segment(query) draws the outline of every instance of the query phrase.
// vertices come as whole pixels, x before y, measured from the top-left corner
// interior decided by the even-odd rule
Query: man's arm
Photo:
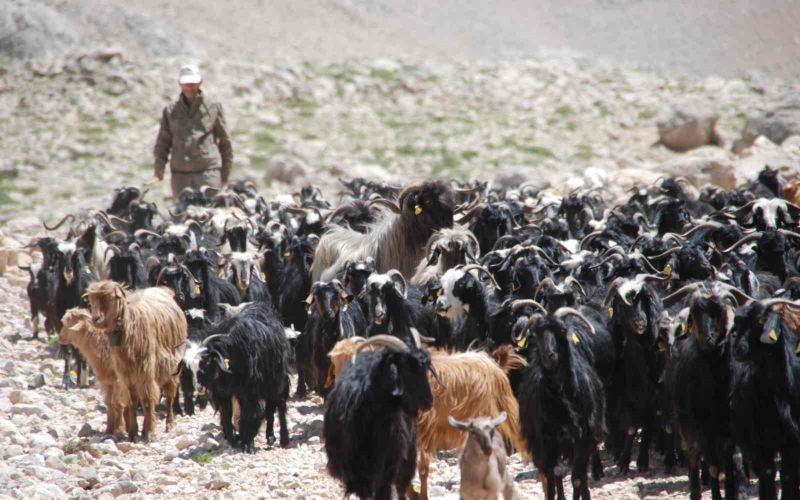
[[[216,121],[213,129],[217,144],[220,153],[222,165],[221,166],[221,180],[223,185],[227,184],[232,168],[233,153],[232,146],[226,126],[222,105],[218,103],[218,112]]]
[[[169,126],[168,115],[168,110],[166,107],[162,114],[161,122],[154,149],[154,171],[155,177],[162,181],[166,165],[169,158],[172,140],[172,134]]]

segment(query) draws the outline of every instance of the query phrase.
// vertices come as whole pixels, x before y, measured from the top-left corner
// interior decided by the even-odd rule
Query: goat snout
[[[104,319],[104,315],[100,314],[98,315],[93,315],[92,318],[93,323],[97,324],[101,324],[102,323]]]

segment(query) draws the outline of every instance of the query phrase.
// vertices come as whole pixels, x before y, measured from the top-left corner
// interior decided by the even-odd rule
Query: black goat
[[[364,292],[367,305],[367,311],[365,315],[369,320],[367,335],[389,334],[402,338],[407,335],[410,328],[415,327],[425,336],[431,337],[437,333],[436,315],[433,311],[422,306],[423,291],[419,288],[407,285],[402,275],[397,270],[391,270],[385,274],[373,273],[368,279],[367,286]]]
[[[42,263],[32,263],[31,266],[18,266],[29,273],[29,282],[26,288],[29,301],[31,316],[31,322],[33,330],[32,334],[34,339],[38,339],[40,328],[39,314],[45,315],[47,304],[46,290],[40,280],[42,267]],[[49,323],[45,317],[45,330],[48,337],[55,331],[55,327]]]
[[[479,270],[486,274],[494,284],[498,288],[491,275],[485,268],[477,265],[470,265],[448,270],[441,278],[441,293],[437,298],[435,304],[437,314],[449,318],[453,326],[454,334],[453,344],[462,351],[474,343],[485,345],[493,328],[492,320],[498,309],[497,301],[492,294],[479,279],[472,275],[469,271],[473,269]]]
[[[211,401],[220,413],[221,423],[226,440],[249,453],[255,452],[254,440],[263,418],[267,417],[267,442],[274,443],[273,416],[277,408],[280,424],[280,446],[288,446],[289,438],[286,414],[289,386],[288,364],[289,346],[283,327],[270,303],[263,302],[249,305],[239,314],[214,327],[221,334],[206,338],[204,348],[199,353],[197,380],[207,389]],[[232,425],[232,398],[236,398],[240,407],[239,436],[235,436]]]
[[[737,311],[733,331],[733,355],[731,393],[731,418],[734,436],[759,479],[759,499],[776,499],[774,458],[777,451],[781,457],[781,490],[783,499],[800,497],[800,483],[797,478],[800,464],[800,360],[796,354],[798,337],[782,318],[777,306],[800,308],[800,302],[792,302],[785,299],[768,299],[751,302]]]
[[[182,263],[186,266],[200,288],[199,292],[201,299],[200,307],[206,310],[210,321],[215,321],[221,317],[219,303],[234,305],[241,304],[242,298],[235,285],[220,277],[214,269],[215,266],[207,250],[201,249],[188,252]]]
[[[633,442],[637,429],[642,428],[642,436],[637,463],[638,471],[646,471],[649,467],[649,445],[656,429],[656,409],[660,400],[661,382],[666,354],[658,349],[659,325],[662,309],[661,299],[650,281],[655,280],[666,280],[667,276],[640,274],[633,279],[618,278],[609,287],[604,303],[609,306],[609,331],[614,342],[617,366],[609,396],[610,413],[613,417],[615,426],[610,433],[610,448],[615,454],[620,472],[628,472]]]
[[[417,428],[418,412],[430,409],[433,403],[433,396],[426,372],[433,371],[429,353],[421,347],[418,334],[413,329],[410,336],[415,340],[409,345],[392,336],[381,335],[369,339],[360,346],[359,350],[369,346],[386,346],[384,351],[359,353],[336,380],[326,402],[323,431],[329,474],[343,482],[346,494],[355,493],[360,499],[388,500],[395,498],[404,499],[415,472],[417,455]]]
[[[367,322],[360,308],[356,305],[350,304],[352,298],[337,279],[328,283],[318,282],[314,284],[308,297],[305,302],[310,309],[308,322],[304,335],[308,335],[311,346],[311,381],[316,391],[321,395],[328,391],[325,385],[330,365],[328,354],[336,343],[340,340],[358,335],[366,329]]]
[[[726,498],[747,498],[742,467],[734,462],[734,444],[731,432],[729,399],[731,350],[728,335],[733,325],[734,309],[744,295],[731,287],[718,282],[713,284],[697,283],[686,286],[664,298],[664,303],[669,305],[679,300],[688,293],[692,293],[685,327],[686,335],[676,340],[666,377],[672,401],[674,419],[681,442],[688,459],[691,499],[701,499],[700,471],[702,458],[708,467],[713,499],[721,500],[720,481],[725,484]]]
[[[520,388],[519,401],[522,432],[539,473],[545,495],[548,500],[558,497],[563,498],[562,478],[565,472],[561,461],[562,457],[568,458],[572,465],[573,499],[590,499],[588,483],[588,465],[591,457],[593,478],[597,480],[603,472],[596,446],[606,435],[604,388],[592,363],[591,338],[595,332],[590,322],[574,308],[562,308],[551,315],[536,314],[528,320],[523,332],[533,346],[534,359],[530,359]],[[580,323],[567,322],[568,316],[574,316]]]

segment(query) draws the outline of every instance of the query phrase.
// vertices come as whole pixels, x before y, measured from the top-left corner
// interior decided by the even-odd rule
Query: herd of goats
[[[274,443],[274,413],[278,412],[281,447],[290,444],[286,416],[291,370],[297,372],[297,398],[312,390],[325,397],[323,436],[329,473],[360,498],[427,497],[429,464],[438,450],[461,449],[461,498],[514,498],[517,494],[505,463],[515,450],[534,462],[547,499],[564,498],[563,478],[570,471],[574,499],[590,498],[589,467],[594,481],[605,474],[599,448],[626,474],[637,442],[636,471],[648,472],[651,449],[663,455],[666,471],[687,467],[691,499],[699,499],[705,482],[715,499],[747,498],[748,478],[757,479],[760,499],[775,499],[778,470],[782,499],[800,499],[800,208],[782,196],[790,181],[768,166],[750,183],[729,191],[709,186],[698,189],[682,178],[668,178],[629,192],[627,200],[612,207],[595,189],[559,195],[526,184],[509,190],[482,183],[427,182],[402,188],[358,178],[346,181],[336,207],[312,187],[266,201],[250,183],[236,182],[221,192],[186,189],[166,215],[137,188],[117,188],[109,208],[68,215],[49,230],[69,228],[65,240],[46,236],[30,243],[43,257],[31,266],[28,290],[35,336],[42,313],[48,335],[57,333],[65,360],[65,386],[75,362],[79,383],[86,383],[89,363],[108,406],[106,434],[146,440],[153,438],[157,404],[165,397],[167,432],[174,426],[176,411],[188,414],[209,402],[220,416],[224,438],[232,445],[252,454],[261,423],[266,420],[266,441]],[[418,494],[410,486],[416,469],[422,486]],[[145,418],[140,436],[136,417],[139,405]]]

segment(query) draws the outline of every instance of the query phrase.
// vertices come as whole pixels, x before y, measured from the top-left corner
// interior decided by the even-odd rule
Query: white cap
[[[187,64],[182,67],[179,72],[179,77],[178,82],[181,84],[189,84],[200,83],[202,80],[202,78],[198,65],[194,64]]]

